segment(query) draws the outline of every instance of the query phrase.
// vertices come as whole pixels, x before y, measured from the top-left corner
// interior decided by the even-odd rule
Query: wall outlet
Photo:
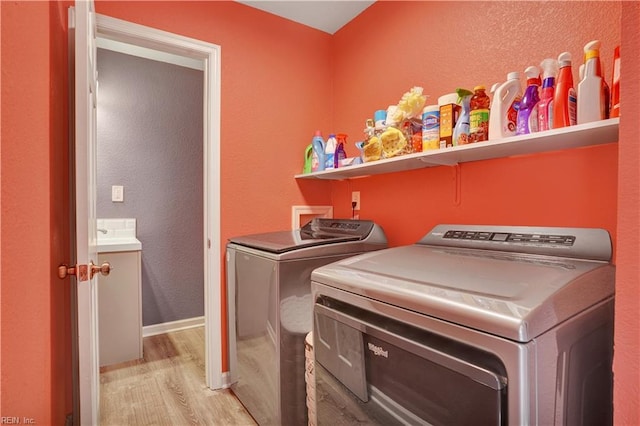
[[[124,187],[121,185],[113,185],[112,188],[112,202],[123,202],[124,200]]]
[[[361,210],[360,191],[353,191],[352,194],[352,207],[354,202],[355,204],[355,206],[351,209],[354,210]]]

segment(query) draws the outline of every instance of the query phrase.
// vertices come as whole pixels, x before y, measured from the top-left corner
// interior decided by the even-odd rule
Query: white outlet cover
[[[359,210],[361,209],[360,192],[361,191],[352,191],[352,202],[356,202],[355,210]]]
[[[112,188],[112,202],[123,202],[124,200],[124,187],[121,185],[113,185]]]

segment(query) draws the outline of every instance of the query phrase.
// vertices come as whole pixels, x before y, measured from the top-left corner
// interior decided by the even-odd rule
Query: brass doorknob
[[[58,278],[63,279],[70,275],[76,275],[76,268],[75,266],[69,267],[68,266],[63,264],[58,267]]]
[[[90,278],[94,278],[93,277],[96,273],[100,273],[103,276],[107,276],[110,274],[111,270],[111,266],[109,262],[105,262],[100,265],[94,265],[92,261],[90,264]]]
[[[70,275],[75,275],[79,281],[86,281],[93,278],[96,273],[100,273],[101,275],[106,276],[111,272],[111,266],[109,262],[105,262],[101,265],[96,265],[91,261],[89,265],[81,264],[83,265],[68,266],[63,264],[58,267],[58,278],[63,279]]]

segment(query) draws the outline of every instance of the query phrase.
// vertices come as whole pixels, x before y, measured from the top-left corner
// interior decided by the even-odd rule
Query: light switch
[[[112,202],[123,202],[124,200],[124,187],[121,185],[113,185],[112,188]]]

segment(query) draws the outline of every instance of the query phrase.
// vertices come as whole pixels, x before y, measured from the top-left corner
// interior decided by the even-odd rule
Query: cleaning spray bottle
[[[493,140],[516,135],[516,131],[517,117],[517,113],[519,109],[522,96],[522,91],[518,72],[510,72],[507,76],[507,81],[501,84],[495,91],[489,118],[489,139]]]
[[[347,142],[346,137],[347,139],[347,134],[337,134],[337,145],[334,156],[334,168],[339,168],[341,164],[341,160],[347,159],[346,149],[345,149]]]
[[[524,70],[527,78],[527,87],[521,101],[517,116],[517,125],[516,134],[520,135],[532,133],[538,131],[538,123],[537,121],[539,96],[538,89],[540,85],[539,68],[536,66],[530,66]]]
[[[540,65],[543,71],[543,76],[542,89],[540,95],[540,100],[538,104],[538,131],[545,131],[553,128],[553,101],[555,85],[555,80],[558,70],[557,60],[551,58],[547,58],[542,61]]]
[[[322,137],[320,130],[317,130],[313,138],[311,143],[313,151],[312,155],[311,166],[311,172],[322,171],[325,169],[325,143]]]
[[[553,109],[553,128],[555,129],[576,124],[576,116],[577,96],[574,88],[571,61],[571,54],[568,52],[564,52],[559,55],[558,60],[559,71],[554,94]]]
[[[584,74],[578,86],[577,119],[577,123],[580,124],[600,120],[607,118],[608,102],[608,88],[605,83],[603,77],[599,54],[600,45],[600,41],[595,40],[588,43],[584,46],[585,58]]]
[[[453,146],[463,145],[469,143],[470,127],[470,101],[473,94],[474,93],[469,90],[457,87],[456,92],[458,95],[458,104],[462,105],[462,109],[455,126],[453,136]]]
[[[325,155],[325,170],[332,169],[334,168],[334,160],[335,152],[337,145],[335,134],[330,134],[326,142],[324,151]]]

